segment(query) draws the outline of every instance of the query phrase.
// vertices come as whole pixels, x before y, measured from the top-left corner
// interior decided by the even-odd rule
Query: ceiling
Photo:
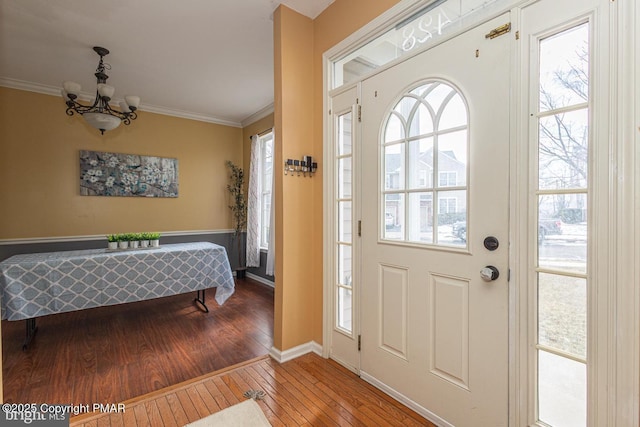
[[[59,95],[62,82],[68,80],[80,83],[87,98],[94,96],[96,83],[94,73],[100,57],[91,48],[99,45],[110,50],[104,61],[111,65],[108,83],[116,88],[115,101],[127,95],[141,96],[141,110],[173,115],[241,127],[273,110],[273,12],[281,3],[311,18],[315,17],[335,0],[189,0],[185,1],[125,0],[96,1],[92,0],[0,0],[0,85],[51,94]]]

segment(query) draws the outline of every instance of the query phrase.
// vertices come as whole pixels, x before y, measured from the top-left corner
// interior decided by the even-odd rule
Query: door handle
[[[480,271],[480,275],[483,280],[487,282],[493,281],[497,279],[499,276],[499,271],[496,267],[492,266],[486,266]]]

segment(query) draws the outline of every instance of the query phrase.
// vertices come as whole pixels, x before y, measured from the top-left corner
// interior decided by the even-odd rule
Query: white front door
[[[362,82],[362,180],[361,333],[362,337],[361,376],[402,399],[440,425],[471,426],[506,426],[508,421],[508,297],[509,139],[509,56],[512,33],[492,39],[484,36],[492,30],[510,21],[508,13],[437,46]]]

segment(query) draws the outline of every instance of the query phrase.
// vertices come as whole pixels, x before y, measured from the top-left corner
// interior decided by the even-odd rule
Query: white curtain
[[[276,190],[275,181],[276,168],[274,161],[272,171],[272,188],[271,193],[270,214],[269,237],[266,265],[266,274],[274,277],[275,253],[275,237],[276,233],[275,228],[275,188]],[[274,158],[275,160],[275,139],[274,137],[273,148]]]
[[[258,135],[251,136],[251,151],[249,180],[248,197],[247,220],[246,263],[247,267],[258,267],[260,264],[260,233],[261,227],[259,179],[260,181],[260,148],[258,142]]]

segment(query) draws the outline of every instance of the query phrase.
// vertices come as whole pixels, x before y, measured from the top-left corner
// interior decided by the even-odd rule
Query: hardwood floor
[[[250,389],[263,390],[267,396],[258,402],[272,425],[419,425],[434,426],[417,414],[368,384],[338,364],[311,354],[283,364],[278,364],[266,356],[273,343],[273,289],[249,279],[236,280],[236,293],[222,306],[217,306],[210,291],[206,297],[211,313],[205,314],[193,304],[193,293],[141,302],[54,315],[38,319],[38,334],[26,353],[21,348],[24,337],[25,322],[2,322],[4,395],[6,403],[35,403],[87,405],[125,403],[125,411],[111,414],[86,414],[72,419],[73,426],[182,426],[244,400],[243,393]]]
[[[222,307],[215,304],[213,289],[206,293],[210,313],[203,313],[193,302],[196,293],[185,294],[152,300],[47,316],[37,319],[38,333],[25,353],[21,349],[24,338],[25,321],[2,321],[4,400],[9,403],[66,403],[83,404],[120,402],[267,354],[273,343],[273,289],[249,279],[236,280],[236,293]]]
[[[267,356],[221,373],[207,375],[202,378],[124,403],[124,411],[109,414],[91,413],[72,418],[71,427],[119,426],[133,427],[152,426],[182,426],[245,400],[244,392],[248,390],[260,390],[265,392],[265,398],[257,401],[272,426],[298,426],[302,425],[323,426],[435,426],[415,412],[403,406],[333,361],[324,359],[314,354],[308,354],[280,365]]]

